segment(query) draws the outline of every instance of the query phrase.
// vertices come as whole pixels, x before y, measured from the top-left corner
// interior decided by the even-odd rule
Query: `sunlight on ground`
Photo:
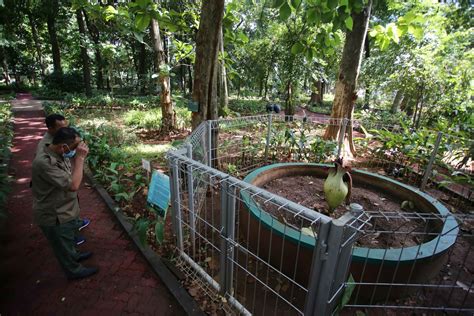
[[[166,152],[172,148],[171,144],[137,144],[135,145],[122,147],[124,151],[135,159],[139,160],[142,158],[153,160],[159,159],[163,159]]]

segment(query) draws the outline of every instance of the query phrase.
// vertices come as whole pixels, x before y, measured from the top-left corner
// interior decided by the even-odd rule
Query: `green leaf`
[[[158,220],[155,225],[155,235],[156,241],[161,245],[164,239],[164,221],[162,220]]]
[[[295,10],[298,9],[301,3],[301,0],[291,0],[291,5]]]
[[[295,55],[300,53],[303,52],[304,48],[304,46],[299,42],[298,42],[294,44],[293,45],[291,48],[291,53]]]
[[[288,19],[290,17],[291,13],[291,9],[288,3],[284,3],[280,8],[280,16],[279,16],[282,21],[284,21]]]
[[[249,39],[243,32],[239,32],[238,35],[239,38],[242,42],[243,43],[245,44],[249,42]]]
[[[312,61],[314,56],[314,51],[311,47],[310,49],[307,49],[306,52],[306,58],[308,61]]]
[[[144,33],[141,33],[133,32],[134,37],[141,43],[144,43]]]
[[[353,28],[353,20],[351,16],[348,16],[345,20],[345,24],[348,30],[349,29],[351,32]]]
[[[353,274],[351,274],[348,279],[347,283],[351,283],[352,284],[347,284],[341,301],[341,306],[343,307],[348,304],[353,292],[355,288],[354,279],[352,275]]]
[[[136,2],[140,8],[145,9],[147,8],[150,2],[150,0],[136,0]]]
[[[339,2],[340,6],[344,6],[349,7],[349,0],[340,0]]]
[[[394,23],[390,23],[387,27],[387,34],[395,43],[399,43],[399,36],[398,32],[397,27]]]
[[[324,23],[328,23],[332,22],[334,16],[334,12],[330,11],[325,13],[324,13],[321,18],[322,22]]]
[[[419,26],[409,25],[408,30],[408,32],[412,34],[415,38],[415,39],[420,40],[423,38],[423,34],[424,34],[423,28]]]
[[[134,228],[136,231],[139,238],[139,240],[142,245],[146,245],[147,243],[147,231],[150,224],[150,222],[148,219],[144,218],[139,218],[135,223]]]
[[[316,24],[318,23],[320,19],[320,15],[318,10],[315,8],[310,8],[307,12],[307,21],[312,24]]]
[[[390,42],[390,39],[384,36],[381,40],[380,44],[380,48],[382,51],[386,50],[389,46]]]
[[[279,8],[287,1],[285,0],[274,0],[272,6],[274,8]]]
[[[143,14],[139,14],[141,15],[137,15],[135,22],[135,26],[138,30],[143,32],[149,25],[151,20],[151,16],[149,15]]]
[[[106,7],[104,11],[105,16],[104,17],[105,21],[108,21],[114,17],[118,12],[114,7],[109,5],[109,6]]]
[[[329,9],[335,9],[338,5],[338,0],[328,0],[327,4]]]

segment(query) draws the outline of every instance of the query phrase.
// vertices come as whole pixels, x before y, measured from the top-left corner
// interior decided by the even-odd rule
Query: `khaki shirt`
[[[77,197],[77,192],[70,191],[72,180],[72,171],[70,161],[51,151],[45,144],[44,148],[40,148],[33,162],[32,171],[33,209],[35,223],[42,226],[54,226],[59,222],[61,224],[72,220],[78,218],[79,214],[79,205]]]
[[[46,145],[52,144],[53,140],[54,137],[48,132],[46,132],[42,139],[40,141],[37,146],[35,157],[42,152]]]

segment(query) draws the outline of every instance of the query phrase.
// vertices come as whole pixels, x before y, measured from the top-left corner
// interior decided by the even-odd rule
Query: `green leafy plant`
[[[12,118],[11,105],[8,103],[2,103],[0,106],[0,211],[0,217],[4,217],[7,215],[3,213],[4,208],[3,206],[6,202],[11,187],[10,185],[11,179],[8,174],[8,164],[7,162],[11,154],[10,149],[12,144],[13,132]]]

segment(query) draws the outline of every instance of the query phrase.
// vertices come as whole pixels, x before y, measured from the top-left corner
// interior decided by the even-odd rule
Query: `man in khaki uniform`
[[[74,241],[74,235],[81,223],[79,219],[79,205],[77,197],[77,191],[82,181],[84,161],[88,153],[88,146],[81,141],[80,135],[73,128],[63,127],[57,131],[51,144],[46,146],[37,154],[32,167],[32,181],[34,221],[40,227],[50,244],[58,261],[69,279],[75,279],[87,277],[97,272],[98,268],[87,268],[78,263],[92,256],[92,252],[76,252]],[[73,171],[69,159],[75,156],[75,167]]]
[[[59,114],[52,114],[48,116],[47,116],[45,120],[46,125],[48,130],[47,131],[44,135],[40,142],[38,143],[37,148],[36,155],[41,152],[41,151],[45,146],[47,144],[51,144],[54,136],[57,131],[58,130],[63,127],[68,127],[68,123],[64,116],[63,116]]]
[[[54,136],[59,129],[63,127],[68,127],[69,123],[63,115],[59,114],[51,114],[46,117],[45,122],[48,130],[40,141],[37,146],[36,155],[44,150],[45,146],[51,144]],[[75,244],[79,245],[85,242],[87,240],[82,236],[76,233],[75,238]],[[90,220],[86,218],[81,219],[81,224],[78,229],[79,231],[86,227],[90,224]]]

